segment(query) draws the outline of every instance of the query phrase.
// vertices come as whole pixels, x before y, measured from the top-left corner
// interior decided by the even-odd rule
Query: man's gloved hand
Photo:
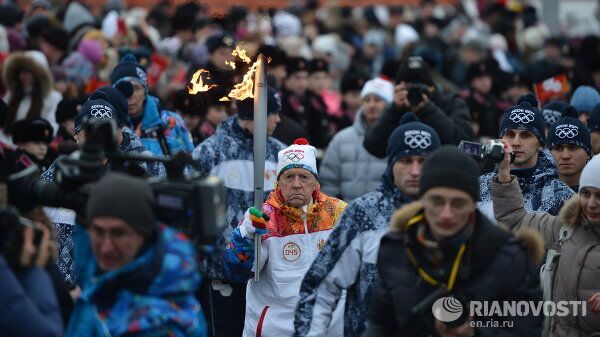
[[[262,235],[267,234],[266,225],[269,220],[268,215],[263,213],[255,207],[250,207],[246,212],[243,220],[239,227],[239,229],[241,236],[252,239],[255,234]]]

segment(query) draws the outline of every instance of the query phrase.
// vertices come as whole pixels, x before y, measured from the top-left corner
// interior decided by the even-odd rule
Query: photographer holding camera
[[[382,239],[377,262],[380,284],[372,306],[365,336],[434,336],[445,337],[490,336],[531,336],[540,335],[541,319],[527,316],[519,317],[507,317],[515,324],[511,329],[495,328],[473,328],[471,320],[502,319],[498,317],[469,317],[469,301],[537,300],[542,298],[537,279],[537,263],[543,254],[543,242],[535,231],[522,231],[515,236],[501,227],[495,226],[475,208],[479,195],[479,169],[475,160],[455,147],[445,146],[428,157],[423,166],[419,188],[420,200],[405,206],[394,214],[390,223],[391,229]],[[432,316],[432,305],[439,297],[452,296],[461,300],[463,314],[456,320],[445,323]]]
[[[197,267],[195,249],[186,236],[156,220],[153,208],[154,200],[152,190],[148,184],[140,179],[117,173],[109,173],[92,186],[86,209],[86,228],[76,225],[74,231],[76,266],[82,291],[68,326],[66,336],[206,336],[206,327],[201,308],[193,294],[201,281]]]
[[[413,111],[421,121],[434,129],[438,134],[443,144],[457,144],[462,140],[470,140],[474,137],[471,125],[471,116],[465,101],[456,94],[445,95],[437,89],[427,65],[421,57],[412,56],[402,64],[397,77],[393,104],[381,116],[366,132],[363,146],[372,154],[381,158],[386,156],[387,142],[392,132],[399,124],[401,118],[406,112]]]
[[[0,287],[0,336],[12,337],[25,336],[63,336],[63,330],[60,307],[55,292],[51,276],[46,270],[46,266],[52,263],[52,244],[50,230],[20,217],[19,212],[13,207],[1,207],[0,212],[0,279],[2,283]]]
[[[90,135],[86,135],[86,125],[88,121],[107,120],[114,121],[116,125],[116,133],[107,137],[103,141],[111,144],[96,144],[103,147],[110,147],[113,151],[125,154],[144,155],[151,156],[152,154],[143,146],[141,141],[132,130],[125,126],[127,118],[127,94],[131,95],[132,89],[130,82],[124,82],[115,87],[103,87],[95,91],[83,105],[75,120],[75,138],[79,144],[83,144]],[[53,227],[59,251],[58,267],[68,283],[75,284],[76,276],[73,271],[73,260],[72,256],[73,242],[71,236],[74,224],[75,216],[72,212],[62,209],[52,211],[49,215],[53,222]],[[126,161],[110,167],[110,169],[123,171],[133,175],[164,177],[166,173],[164,165],[158,162],[134,162]],[[55,182],[56,161],[42,175],[40,179],[51,182]],[[105,156],[110,154],[105,152]]]

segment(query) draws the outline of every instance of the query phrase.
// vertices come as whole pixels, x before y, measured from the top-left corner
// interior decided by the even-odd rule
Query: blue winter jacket
[[[4,257],[0,254],[0,337],[27,337],[31,336],[42,337],[59,337],[63,335],[62,319],[59,306],[50,276],[42,268],[34,267],[15,273],[8,265]]]
[[[77,280],[73,267],[72,251],[74,246],[73,241],[71,236],[75,218],[74,214],[68,214],[69,211],[62,209],[60,210],[51,210],[50,218],[53,224],[53,235],[57,245],[59,257],[57,263],[58,269],[65,278],[65,281],[70,284],[75,284]],[[143,145],[141,139],[135,135],[131,129],[126,127],[122,129],[123,140],[118,150],[124,153],[149,155],[153,155]],[[150,177],[162,177],[166,176],[166,171],[163,164],[159,162],[143,162],[135,164],[140,166]],[[55,162],[41,176],[41,180],[54,181],[55,177]],[[123,166],[125,168],[132,164],[131,162],[125,162]]]
[[[569,199],[574,193],[572,189],[559,179],[558,172],[553,158],[549,151],[545,150],[539,153],[537,166],[533,174],[527,178],[519,177],[518,180],[523,194],[525,205],[525,209],[529,211],[549,213],[553,215],[557,215],[565,201]],[[491,184],[493,177],[498,174],[496,171],[480,176],[480,190],[481,200],[478,204],[478,209],[490,219],[494,219],[493,205],[491,195]]]
[[[210,277],[212,278],[227,279],[223,269],[223,255],[232,233],[242,219],[245,212],[248,208],[253,206],[254,195],[253,176],[253,134],[240,126],[238,116],[234,115],[221,122],[214,135],[213,135],[197,146],[192,155],[198,166],[202,175],[215,175],[222,180],[226,189],[226,221],[229,226],[225,226],[224,233],[216,242],[216,252],[212,255]],[[271,137],[267,137],[264,188],[264,195],[265,201],[275,187],[277,171],[278,152],[286,147],[283,143]]]
[[[360,336],[364,330],[370,301],[378,284],[379,279],[375,265],[380,240],[387,230],[390,218],[395,210],[413,200],[399,191],[388,176],[384,176],[376,189],[356,199],[350,203],[319,254],[306,274],[300,288],[300,298],[295,317],[296,337],[305,336],[321,331],[324,336],[343,289],[347,290],[344,327],[344,336]]]
[[[136,130],[136,134],[141,138],[144,145],[149,151],[156,155],[167,155],[163,151],[158,136],[159,132],[163,132],[171,155],[180,151],[184,151],[189,153],[194,150],[193,139],[184,121],[179,115],[174,112],[165,110],[159,110],[159,99],[153,96],[147,94],[142,119],[140,124]]]
[[[184,235],[162,224],[158,230],[156,242],[152,243],[135,259],[119,269],[99,274],[97,262],[92,252],[88,234],[81,226],[76,226],[73,234],[76,242],[75,257],[82,290],[81,296],[77,301],[68,326],[66,336],[86,336],[90,337],[103,336],[178,336],[206,336],[206,325],[200,305],[194,295],[200,282],[195,250],[191,243]]]

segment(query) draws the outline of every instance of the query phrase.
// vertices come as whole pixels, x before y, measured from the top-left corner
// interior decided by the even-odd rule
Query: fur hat
[[[26,70],[32,73],[34,78],[40,81],[42,94],[45,97],[52,89],[53,85],[53,81],[46,58],[40,51],[32,51],[12,53],[6,60],[3,68],[2,77],[5,84],[10,92],[16,92],[19,85],[20,87],[19,77],[19,73],[24,70]]]
[[[53,137],[53,129],[49,122],[42,118],[30,118],[16,121],[13,126],[13,143],[18,144],[33,141],[40,141],[47,144],[51,142]]]

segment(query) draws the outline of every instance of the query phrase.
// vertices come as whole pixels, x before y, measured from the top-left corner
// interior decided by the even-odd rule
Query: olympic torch
[[[267,98],[266,67],[265,58],[261,53],[257,59],[257,68],[255,76],[254,97],[254,132],[253,136],[254,168],[254,207],[262,211],[262,207],[264,199],[264,177],[266,154],[267,128]],[[256,234],[254,238],[254,281],[259,281],[259,270],[261,247],[261,235]]]

